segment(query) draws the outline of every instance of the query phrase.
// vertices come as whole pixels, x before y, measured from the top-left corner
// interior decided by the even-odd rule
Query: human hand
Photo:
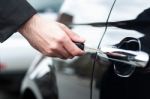
[[[60,23],[54,22],[49,22],[45,20],[38,15],[36,14],[23,25],[19,30],[19,31],[28,41],[32,46],[43,54],[47,56],[54,57],[58,57],[64,59],[71,58],[75,56],[79,56],[84,54],[84,51],[83,51],[74,44],[73,42],[84,42],[84,39],[80,37],[76,34],[74,33],[64,25]]]

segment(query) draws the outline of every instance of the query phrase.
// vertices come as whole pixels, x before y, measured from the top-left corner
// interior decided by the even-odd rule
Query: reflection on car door
[[[91,53],[87,53],[87,54],[81,57],[78,57],[72,60],[63,61],[63,60],[56,59],[56,61],[54,58],[54,63],[57,69],[57,79],[59,94],[59,98],[62,99],[88,99],[90,96],[90,91],[91,75],[93,70],[92,69],[93,60],[92,55]],[[89,46],[93,47],[93,45],[98,45],[99,40],[100,38],[97,39],[97,37],[101,37],[105,28],[105,25],[101,27],[91,27],[87,26],[82,27],[78,26],[73,28],[74,31],[81,34],[84,37],[88,39],[86,40],[93,39],[90,41],[86,41],[89,42],[85,44],[89,44]],[[100,82],[103,73],[107,68],[108,62],[103,62],[99,60],[99,61],[96,62],[94,77],[93,90],[93,99],[99,99],[99,94],[100,88],[99,90]],[[107,17],[110,11],[110,7],[111,8],[114,1],[115,0],[101,0],[101,4],[99,6],[103,8],[106,13],[105,17],[102,17],[104,18],[99,20],[101,20],[105,23],[107,19]],[[97,12],[100,13],[102,12]],[[90,38],[89,36],[90,34]]]

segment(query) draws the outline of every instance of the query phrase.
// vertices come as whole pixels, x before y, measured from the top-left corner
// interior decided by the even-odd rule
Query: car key
[[[86,47],[84,43],[76,42],[75,43],[80,49],[85,51],[86,52],[96,53],[96,52],[101,53],[103,52],[98,49],[92,48],[87,46]]]

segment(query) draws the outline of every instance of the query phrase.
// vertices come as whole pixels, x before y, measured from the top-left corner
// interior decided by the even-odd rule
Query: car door
[[[53,61],[57,70],[56,75],[59,95],[59,99],[88,99],[91,95],[91,80],[93,70],[93,66],[92,66],[94,58],[91,58],[92,54],[91,53],[87,53],[86,55],[69,60],[54,59],[54,61]],[[115,0],[97,0],[98,5],[95,5],[95,6],[90,3],[94,2],[91,0],[91,2],[87,3],[86,4],[86,0],[85,1],[82,5],[82,8],[76,12],[75,11],[74,17],[76,18],[73,24],[87,23],[90,22],[100,22],[105,23],[109,14],[111,8],[114,1]],[[105,29],[105,25],[104,25],[101,27],[92,27],[89,25],[77,25],[72,28],[72,30],[75,32],[86,39],[85,45],[90,47],[95,48],[97,47],[100,39]],[[100,90],[98,86],[99,86],[99,82],[101,78],[103,73],[107,67],[108,63],[104,62],[104,63],[97,62],[96,64],[96,68],[94,72],[95,72],[94,81],[92,84],[93,88],[93,99],[99,99],[99,94]],[[101,66],[101,64],[103,64],[106,66]],[[97,17],[99,19],[93,19]],[[77,12],[81,12],[79,13],[77,15]],[[76,9],[79,9],[77,6]],[[95,2],[97,2],[95,0],[93,1]],[[82,2],[84,1],[82,0],[81,0]]]
[[[149,50],[150,48],[148,43],[150,39],[149,34],[149,25],[150,19],[149,17],[150,13],[149,7],[150,9],[150,2],[149,2],[146,0],[126,0],[116,0],[116,2],[112,11],[110,17],[108,21],[108,27],[104,36],[101,44],[101,48],[108,45],[108,46],[117,44],[118,43],[126,37],[132,37],[137,39],[140,40],[141,44],[141,50],[149,54],[150,50]],[[98,88],[101,88],[101,81],[100,81],[96,84],[98,84]],[[112,87],[111,91],[108,92],[112,92],[116,90],[114,89],[116,88]],[[95,70],[95,74],[97,74],[100,72]],[[129,86],[128,85],[126,86],[127,92],[129,87]],[[107,84],[113,83],[113,81],[104,85],[107,86]],[[114,80],[115,84],[117,84],[116,80]],[[99,80],[94,79],[95,82]],[[114,78],[110,79],[113,80],[116,78]],[[117,76],[113,76],[111,77],[115,77]],[[123,82],[122,84],[124,84]],[[107,90],[109,90],[108,88]],[[119,84],[118,85],[119,87]]]
[[[106,32],[102,41],[101,47],[103,47],[109,45],[114,45],[122,41],[123,39],[128,37],[137,39],[139,42],[139,50],[144,52],[145,53],[149,56],[150,51],[149,49],[150,47],[148,43],[150,38],[149,31],[150,31],[149,28],[150,21],[149,17],[150,9],[150,3],[147,1],[146,0],[142,1],[137,0],[131,1],[126,1],[116,0],[116,2],[113,9],[108,22],[108,27]],[[131,46],[130,47],[131,49]]]
[[[81,0],[83,4],[79,4],[84,8],[77,8],[77,6],[73,7],[71,5],[70,9],[76,10],[76,14],[74,14],[76,19],[74,21],[76,25],[72,28],[73,31],[86,38],[86,40],[85,45],[93,48],[97,48],[98,44],[102,38],[101,48],[106,45],[113,45],[117,43],[122,39],[125,37],[131,37],[140,38],[147,37],[148,34],[145,36],[146,33],[143,34],[143,32],[138,32],[141,30],[137,30],[132,27],[128,26],[129,25],[125,23],[131,22],[129,21],[132,20],[136,19],[139,14],[143,11],[149,7],[149,2],[145,0],[139,0],[129,1],[117,0],[113,8],[113,2],[114,4],[115,0],[92,0],[87,4],[85,4],[84,0]],[[110,61],[101,59],[100,57],[95,58],[95,54],[91,53],[88,53],[81,57],[76,57],[73,59],[65,60],[57,59],[53,59],[53,61],[50,61],[53,68],[53,64],[56,68],[56,73],[55,70],[52,74],[55,72],[56,76],[57,83],[56,84],[55,77],[55,76],[50,76],[52,77],[46,76],[47,77],[52,78],[52,86],[57,86],[58,90],[58,94],[56,90],[55,90],[51,90],[51,87],[46,87],[48,86],[42,84],[42,80],[40,80],[40,85],[44,86],[47,90],[42,93],[50,95],[48,92],[49,92],[53,94],[53,91],[55,91],[58,96],[59,99],[100,99],[101,88],[102,86],[102,81],[103,77],[107,70],[110,66]],[[43,65],[42,64],[39,70],[38,68],[38,72],[34,72],[32,71],[36,70],[36,66],[29,71],[29,74],[35,74],[31,76],[33,81],[36,75],[39,79],[44,72],[40,69],[46,70],[46,74],[49,70],[50,71],[54,69],[49,69],[47,72],[47,69],[43,69]],[[96,3],[101,3],[95,8],[94,9],[95,5],[91,5],[93,1]],[[91,24],[86,24],[90,22],[93,22],[95,23],[92,28]],[[37,63],[34,65],[38,65],[42,60],[42,59]],[[97,62],[94,65],[93,60]],[[27,79],[31,77],[27,75]],[[145,49],[144,50],[145,52],[149,52]],[[95,18],[98,17],[98,19],[92,19]],[[50,84],[46,84],[51,86],[51,82]],[[112,6],[113,10],[111,11]],[[104,34],[104,37],[101,35]],[[27,84],[25,83],[25,85],[29,85]],[[137,26],[137,23],[136,25],[133,26]],[[108,21],[108,23],[105,22]],[[114,78],[111,79],[114,80]],[[122,22],[117,22],[120,21]],[[105,26],[107,25],[108,27]]]

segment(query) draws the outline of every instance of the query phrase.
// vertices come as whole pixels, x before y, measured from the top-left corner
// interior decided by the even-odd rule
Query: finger
[[[75,46],[77,45],[70,40],[72,39],[67,39],[63,42],[65,43],[63,44],[66,50],[73,56],[80,56],[84,54],[85,54],[85,52],[81,50],[78,46]]]
[[[61,27],[67,34],[71,39],[72,41],[77,42],[85,42],[85,39],[81,37],[72,31],[64,25],[62,24],[60,24]]]
[[[59,53],[62,57],[60,58],[65,59],[72,58],[73,57],[64,47],[60,47],[60,48],[56,50],[56,53]]]
[[[62,45],[58,44],[53,44],[53,47],[51,44],[51,47],[46,51],[44,53],[45,56],[56,57],[58,57],[62,59],[72,58],[73,56],[68,52],[67,51]]]

